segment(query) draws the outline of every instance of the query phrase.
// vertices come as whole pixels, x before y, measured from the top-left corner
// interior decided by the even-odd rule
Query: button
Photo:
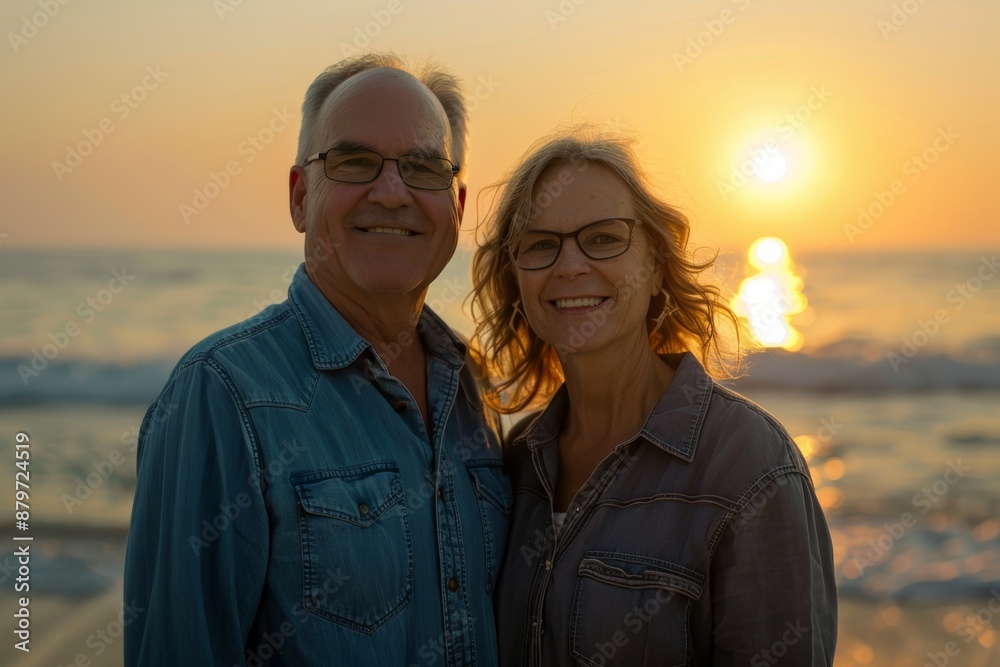
[[[407,408],[407,402],[404,400],[399,400],[394,404],[394,408],[397,413],[403,413]]]
[[[360,504],[358,508],[360,513],[363,515],[365,515],[369,513],[369,507],[365,504]]]
[[[443,500],[443,491],[441,486],[438,486],[437,491],[437,496],[439,500]]]
[[[546,560],[545,563],[545,567],[546,571],[550,571],[552,568],[552,561],[550,560]]]
[[[459,586],[458,581],[454,578],[450,578],[447,583],[448,589],[453,592],[457,591]]]

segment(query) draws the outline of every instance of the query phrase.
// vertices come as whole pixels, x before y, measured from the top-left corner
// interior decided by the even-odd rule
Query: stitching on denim
[[[262,496],[266,488],[266,482],[258,440],[253,422],[236,389],[235,383],[221,363],[213,357],[205,358],[205,365],[215,370],[227,388],[236,407],[249,441],[248,447],[257,473],[258,488]]]
[[[705,503],[715,505],[727,510],[735,511],[735,504],[731,500],[721,497],[707,494],[694,496],[675,493],[662,493],[626,501],[614,499],[605,499],[594,503],[594,508],[607,506],[619,508],[625,508],[637,505],[643,505],[661,501],[676,501],[694,504]]]

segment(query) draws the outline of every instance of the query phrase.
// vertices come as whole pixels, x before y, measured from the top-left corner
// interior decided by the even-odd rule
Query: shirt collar
[[[367,350],[374,354],[374,349],[368,341],[358,334],[308,277],[304,262],[298,268],[289,287],[288,300],[303,330],[316,369],[339,369],[350,365]],[[441,359],[450,366],[459,367],[464,362],[466,347],[442,319],[425,305],[422,310],[416,329],[428,353]]]
[[[668,354],[661,357],[676,370],[668,388],[654,406],[639,432],[642,437],[663,450],[688,462],[693,461],[700,432],[711,397],[714,383],[695,356],[688,352],[680,354]],[[524,440],[529,449],[555,443],[569,406],[568,394],[564,383],[553,397],[549,404],[514,441]]]

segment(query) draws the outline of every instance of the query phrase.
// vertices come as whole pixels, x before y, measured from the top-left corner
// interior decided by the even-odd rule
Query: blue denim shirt
[[[542,414],[522,421],[511,435],[507,464],[515,494],[510,536],[498,586],[497,609],[502,666],[560,667],[573,665],[764,666],[778,664],[799,667],[832,665],[837,628],[837,601],[831,538],[803,456],[780,424],[757,405],[713,382],[692,354],[666,356],[677,373],[635,437],[617,446],[595,471],[568,508],[563,528],[556,534],[551,511],[558,468],[558,437],[569,403],[563,387]]]
[[[182,358],[143,421],[139,438],[138,478],[126,559],[125,601],[144,611],[125,630],[125,664],[132,666],[330,665],[373,666],[498,664],[492,594],[506,535],[512,493],[503,472],[496,423],[484,413],[475,379],[464,358],[465,347],[436,315],[425,307],[417,327],[427,351],[429,434],[406,387],[390,376],[370,345],[349,326],[299,267],[286,301],[202,341]]]

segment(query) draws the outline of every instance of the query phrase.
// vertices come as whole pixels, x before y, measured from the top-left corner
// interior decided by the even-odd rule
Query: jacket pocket
[[[680,667],[691,663],[691,652],[688,618],[690,604],[701,597],[703,576],[687,568],[655,558],[625,553],[588,551],[579,565],[570,626],[570,652],[580,665],[629,665],[654,664]]]
[[[487,593],[492,596],[507,537],[509,517],[512,504],[512,497],[510,485],[502,470],[502,460],[493,458],[467,461],[466,466],[471,476],[477,497],[484,537],[486,553],[487,583]]]
[[[377,462],[357,467],[296,475],[291,478],[299,503],[299,523],[304,584],[303,605],[310,612],[365,633],[371,633],[401,611],[412,599],[413,579],[413,554],[401,480],[397,467],[392,462]]]

